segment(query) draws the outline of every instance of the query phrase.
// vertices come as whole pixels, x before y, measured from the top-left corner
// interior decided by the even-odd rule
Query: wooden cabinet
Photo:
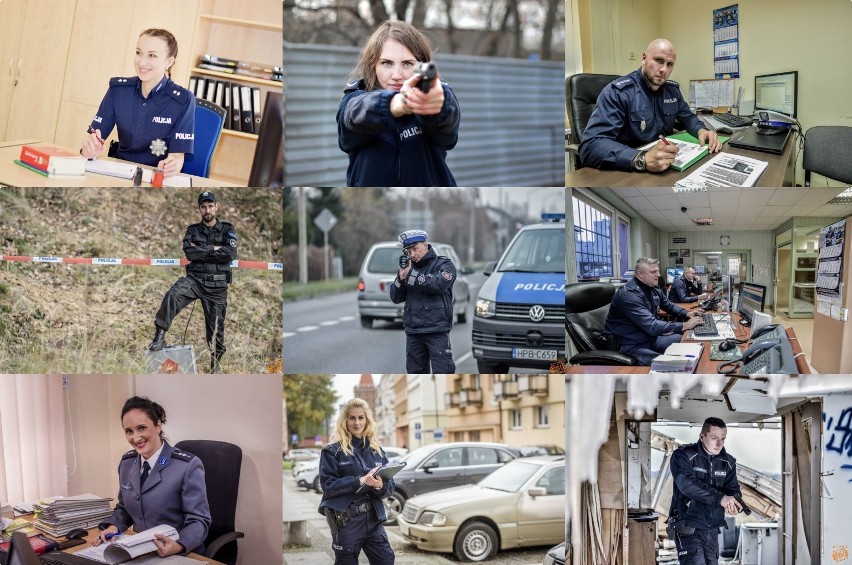
[[[278,0],[259,0],[251,2],[242,2],[235,0],[201,0],[200,11],[196,27],[196,38],[192,53],[192,64],[197,65],[200,58],[205,54],[278,66],[282,66],[283,16],[281,4]],[[258,135],[224,129],[212,163],[211,177],[244,184],[248,181]],[[191,75],[210,77],[261,89],[261,105],[263,105],[268,91],[282,92],[283,86],[280,82],[217,72],[196,67],[191,69]]]
[[[31,0],[14,0],[0,3],[0,48],[2,52],[3,78],[0,90],[0,140],[7,140],[28,138],[53,139],[59,112],[61,86],[65,78],[65,70],[73,23],[73,17],[76,0],[56,0],[50,3],[49,9],[42,3]]]

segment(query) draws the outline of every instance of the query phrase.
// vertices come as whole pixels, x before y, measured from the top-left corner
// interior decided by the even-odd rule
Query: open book
[[[157,548],[154,543],[155,535],[161,534],[177,541],[179,540],[178,532],[171,526],[163,524],[136,534],[114,538],[112,542],[95,547],[91,547],[75,553],[76,555],[111,565],[119,564],[131,561],[135,565],[141,565],[147,563],[189,563],[200,565],[201,562],[178,556],[170,556],[161,560],[156,554],[139,557],[155,552]]]

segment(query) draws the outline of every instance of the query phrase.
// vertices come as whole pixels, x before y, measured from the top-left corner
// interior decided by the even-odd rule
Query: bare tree
[[[552,46],[553,32],[557,22],[557,17],[560,0],[546,0],[545,13],[545,17],[542,32],[540,55],[542,60],[550,60],[552,56]]]

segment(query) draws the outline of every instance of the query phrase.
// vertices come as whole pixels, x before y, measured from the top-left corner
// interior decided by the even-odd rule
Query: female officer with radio
[[[190,91],[172,82],[170,73],[178,51],[177,41],[172,33],[162,29],[146,29],[140,36],[137,42],[134,64],[136,77],[115,77],[110,80],[109,87],[89,128],[89,136],[85,138],[80,153],[91,160],[103,152],[105,140],[117,125],[119,137],[116,157],[162,169],[166,177],[178,174],[183,166],[185,154],[192,154],[194,149],[195,97]]]
[[[342,407],[338,416],[333,437],[337,441],[323,448],[320,459],[319,476],[323,492],[319,512],[326,516],[332,535],[335,565],[357,565],[362,548],[371,565],[393,565],[395,557],[382,523],[387,519],[382,500],[391,496],[395,487],[393,479],[382,480],[380,476],[372,476],[371,471],[389,462],[375,437],[375,423],[369,405],[361,398],[353,398]],[[362,494],[356,493],[363,485],[369,488]]]
[[[180,536],[178,541],[157,533],[154,541],[159,557],[195,551],[201,553],[211,522],[203,463],[194,455],[174,448],[165,441],[162,426],[166,421],[165,409],[148,398],[133,396],[125,402],[121,415],[126,440],[134,448],[123,456],[119,464],[119,484],[118,501],[112,516],[99,525],[100,534],[92,543],[96,546],[133,526],[134,531],[140,532],[162,524],[173,526]]]

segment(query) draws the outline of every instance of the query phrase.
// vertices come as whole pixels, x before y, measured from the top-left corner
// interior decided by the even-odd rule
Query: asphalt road
[[[372,329],[361,328],[357,304],[357,291],[331,295],[318,298],[284,303],[284,368],[286,373],[351,373],[355,372],[386,373],[405,373],[405,335],[401,322],[374,321]],[[473,308],[477,294],[486,278],[481,272],[469,276],[471,300],[465,324],[455,324],[450,335],[457,373],[479,373],[471,352]],[[539,373],[547,371],[531,369],[512,370],[518,373]]]
[[[331,547],[330,533],[324,519],[317,511],[322,496],[311,490],[296,487],[296,483],[291,471],[286,469],[283,474],[285,521],[301,519],[307,520],[307,529],[311,539],[311,546],[289,546],[284,549],[283,562],[288,565],[315,565],[319,563],[331,563],[334,557]],[[423,551],[405,540],[396,526],[385,526],[389,541],[395,553],[395,564],[400,565],[452,565],[459,562],[449,554],[441,554]],[[540,565],[550,547],[536,547],[501,551],[487,563],[495,565]],[[366,557],[362,555],[358,563],[366,563]]]

